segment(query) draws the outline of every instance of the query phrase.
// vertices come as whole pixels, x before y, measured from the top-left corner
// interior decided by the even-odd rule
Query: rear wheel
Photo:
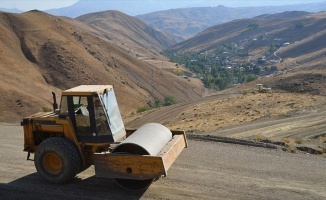
[[[39,173],[42,178],[51,183],[66,183],[71,181],[81,169],[81,158],[79,153],[76,147],[66,139],[57,137],[52,137],[54,138],[49,138],[44,141],[39,145],[35,154],[34,163],[38,173]]]

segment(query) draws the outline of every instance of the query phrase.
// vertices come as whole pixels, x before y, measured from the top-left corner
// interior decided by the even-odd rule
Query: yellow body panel
[[[94,162],[96,176],[100,177],[111,178],[133,179],[142,180],[147,179],[158,178],[166,174],[163,163],[161,157],[148,156],[121,154],[110,154],[112,153],[107,154],[103,153],[99,154],[96,153],[94,156]]]

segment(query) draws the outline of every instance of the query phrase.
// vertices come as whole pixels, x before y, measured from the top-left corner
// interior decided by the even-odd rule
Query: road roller
[[[81,85],[62,92],[60,106],[59,108],[56,99],[56,95],[53,91],[53,112],[40,112],[24,118],[21,123],[24,131],[24,147],[23,151],[27,152],[27,160],[33,160],[37,171],[45,181],[56,184],[70,183],[78,174],[94,164],[95,176],[114,179],[122,187],[129,190],[143,190],[149,187],[153,181],[166,176],[168,170],[187,144],[186,136],[184,131],[173,131],[158,123],[151,123],[145,124],[137,129],[125,128],[118,106],[113,87],[109,85]]]

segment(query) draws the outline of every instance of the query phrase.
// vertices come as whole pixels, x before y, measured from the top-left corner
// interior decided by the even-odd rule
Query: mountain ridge
[[[164,11],[160,11],[136,16],[154,28],[158,30],[162,30],[169,31],[174,34],[183,36],[185,40],[209,27],[237,19],[252,18],[264,14],[274,14],[287,11],[295,11],[318,12],[326,10],[326,2],[320,2],[318,3],[311,3],[294,5],[274,6],[250,7],[234,7],[234,8],[222,6],[222,5],[214,7],[208,7],[188,8],[172,9]]]
[[[324,23],[326,14],[325,12],[314,14],[315,13],[297,12],[287,12],[267,16],[263,15],[252,18],[239,19],[211,27],[191,38],[185,41],[178,43],[169,49],[175,52],[186,50],[189,51],[196,51],[198,52],[206,50],[211,50],[221,44],[235,42],[245,39],[253,38],[261,36],[262,37],[273,37],[273,39],[283,37],[282,41],[294,43],[299,40],[302,40],[311,35],[324,30],[325,26]],[[254,28],[249,28],[249,24],[258,26]],[[283,16],[289,16],[286,18]]]
[[[136,54],[145,54],[149,58],[153,57],[156,58],[165,59],[158,54],[163,50],[177,43],[178,39],[171,34],[158,31],[153,28],[148,26],[140,20],[134,17],[130,16],[118,11],[105,11],[103,12],[93,13],[80,16],[76,18],[78,20],[89,25],[100,33],[99,35],[115,43],[128,50],[128,51],[136,56]],[[140,57],[144,57],[144,55],[139,55]]]
[[[296,4],[294,5],[272,6],[266,6],[246,7],[242,4],[237,7],[228,7],[221,5],[216,6],[216,3],[212,3],[213,6],[206,6],[210,4],[186,3],[180,4],[180,8],[175,8],[173,2],[166,1],[162,2],[154,2],[150,0],[127,1],[123,0],[119,1],[109,1],[105,2],[97,1],[87,1],[81,0],[67,7],[56,9],[45,10],[46,13],[59,16],[76,17],[90,13],[106,11],[107,10],[118,10],[129,15],[135,16],[157,30],[166,31],[184,39],[187,39],[209,27],[236,19],[249,18],[264,14],[273,14],[286,11],[295,11],[318,12],[326,10],[326,1],[320,2]],[[140,10],[144,10],[141,13]]]

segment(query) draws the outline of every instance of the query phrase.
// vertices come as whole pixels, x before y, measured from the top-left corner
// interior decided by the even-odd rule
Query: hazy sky
[[[251,6],[277,5],[285,5],[303,3],[308,3],[315,2],[326,1],[326,0],[151,0],[153,2],[158,1],[162,2],[167,1],[171,4],[171,2],[175,2],[175,8],[184,7],[188,7],[185,5],[199,5],[216,6],[220,4],[226,6],[230,7]],[[0,8],[16,8],[25,11],[35,9],[41,10],[45,10],[55,8],[66,7],[72,5],[80,0],[0,0]],[[103,1],[115,1],[113,0],[100,0]],[[126,1],[128,0],[124,0],[122,1]],[[115,0],[120,1],[122,0]],[[88,1],[94,1],[90,0]],[[134,1],[130,0],[129,1]]]

